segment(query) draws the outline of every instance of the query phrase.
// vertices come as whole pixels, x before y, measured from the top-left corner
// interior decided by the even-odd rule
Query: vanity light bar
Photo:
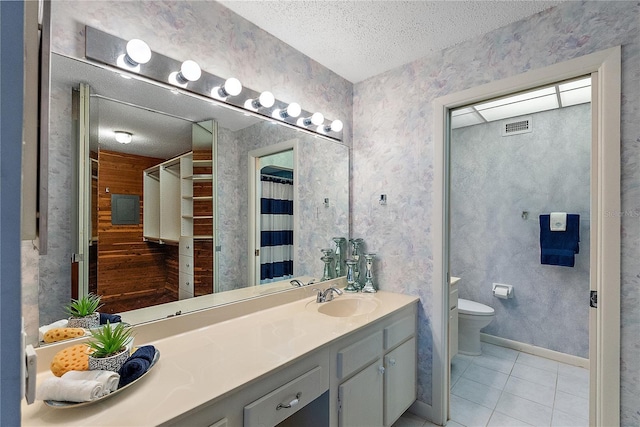
[[[86,25],[86,47],[85,54],[86,58],[159,83],[172,86],[180,91],[203,96],[213,102],[239,110],[254,116],[275,118],[280,124],[336,141],[342,141],[342,122],[338,120],[328,120],[320,113],[313,113],[302,110],[298,104],[279,101],[269,92],[257,92],[244,86],[235,78],[224,79],[200,69],[199,65],[191,60],[181,62],[152,51],[148,54],[149,58],[146,63],[137,62],[135,67],[122,66],[127,50],[128,41]]]

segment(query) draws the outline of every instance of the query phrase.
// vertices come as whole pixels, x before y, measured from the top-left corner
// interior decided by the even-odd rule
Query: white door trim
[[[299,270],[298,244],[299,216],[295,214],[299,212],[298,173],[298,139],[292,139],[264,147],[249,151],[248,156],[248,182],[249,186],[248,197],[248,277],[248,286],[254,286],[260,282],[260,268],[259,257],[256,257],[255,252],[259,247],[259,238],[257,237],[260,232],[256,226],[259,217],[257,213],[259,200],[258,187],[260,181],[259,158],[279,153],[284,151],[293,150],[293,159],[294,199],[293,203],[294,217],[293,253],[295,254],[293,262],[293,270],[295,275]]]
[[[449,169],[448,136],[449,109],[568,79],[597,72],[597,90],[592,124],[594,131],[594,149],[592,154],[591,215],[591,289],[599,291],[598,309],[592,309],[590,316],[590,354],[591,362],[590,425],[619,425],[620,355],[620,130],[621,47],[617,46],[609,49],[438,98],[433,101],[434,119],[433,125],[434,157],[434,209],[432,221],[434,257],[433,264],[433,303],[432,312],[433,342],[432,405],[421,405],[422,410],[433,422],[444,425],[447,419],[449,400],[448,351],[448,316],[449,298],[447,274],[448,270],[448,210],[447,191]]]

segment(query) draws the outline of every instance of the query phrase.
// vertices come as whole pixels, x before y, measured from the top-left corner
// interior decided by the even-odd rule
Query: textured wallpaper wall
[[[459,283],[459,296],[491,306],[497,312],[494,321],[482,331],[500,337],[582,357],[588,358],[588,314],[590,239],[589,232],[591,111],[589,103],[531,115],[532,132],[502,137],[501,130],[507,120],[454,129],[451,138],[451,273],[463,279]],[[580,249],[574,268],[540,265],[539,225],[538,214],[560,211],[581,214]],[[503,300],[492,296],[492,282],[514,285],[514,298]],[[523,220],[521,216],[523,211],[529,211],[529,219]]]
[[[380,254],[377,272],[382,288],[417,295],[422,299],[419,328],[419,400],[430,404],[432,400],[431,371],[433,345],[431,336],[433,250],[431,229],[433,180],[432,100],[441,96],[622,44],[622,116],[621,120],[622,174],[622,210],[621,391],[621,413],[624,426],[640,424],[637,400],[640,390],[640,341],[640,313],[637,306],[640,296],[640,164],[640,125],[637,119],[640,115],[640,37],[639,2],[565,2],[557,7],[400,67],[355,85],[352,184],[352,218],[354,235],[365,237],[368,247]],[[388,194],[388,206],[378,206],[377,198],[380,193]]]

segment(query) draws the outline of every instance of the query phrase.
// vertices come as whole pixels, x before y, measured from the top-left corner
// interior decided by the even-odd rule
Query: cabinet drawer
[[[179,251],[180,255],[184,255],[186,256],[193,257],[193,238],[183,237],[182,236],[179,240]]]
[[[337,355],[337,374],[339,379],[343,379],[368,364],[381,354],[382,350],[382,332],[379,331],[339,351]]]
[[[194,258],[189,256],[181,255],[179,255],[179,271],[182,272],[193,275],[194,265]]]
[[[193,274],[191,274],[180,271],[179,274],[179,289],[187,292],[193,295],[194,291],[194,279]]]
[[[391,349],[409,337],[415,334],[416,322],[415,317],[406,317],[392,324],[384,329],[384,346],[385,350]]]
[[[318,366],[313,369],[289,382],[257,400],[244,407],[244,427],[270,426],[274,426],[290,416],[318,397],[324,392],[322,375],[323,375],[322,367]]]

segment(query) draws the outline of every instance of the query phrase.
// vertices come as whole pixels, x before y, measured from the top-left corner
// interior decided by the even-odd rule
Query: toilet
[[[458,303],[458,352],[467,355],[481,355],[480,330],[490,324],[494,317],[495,312],[493,308],[477,302],[459,298]]]

